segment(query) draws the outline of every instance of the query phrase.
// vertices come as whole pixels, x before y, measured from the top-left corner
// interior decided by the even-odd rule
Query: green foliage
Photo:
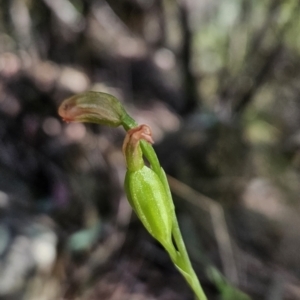
[[[221,298],[219,299],[224,300],[252,300],[249,296],[238,290],[228,283],[226,279],[224,277],[217,269],[213,267],[209,267],[208,271],[208,275],[213,283],[214,283],[220,292]]]

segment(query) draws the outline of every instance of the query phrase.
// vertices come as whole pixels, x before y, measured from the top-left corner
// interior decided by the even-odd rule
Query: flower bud
[[[113,96],[105,93],[89,91],[84,93],[73,96],[63,101],[64,102],[60,105],[58,113],[65,121],[70,122],[88,122],[107,125],[111,126],[116,127],[122,124],[123,119],[127,114],[120,102]]]
[[[150,168],[144,165],[142,154],[139,143],[141,138],[151,143],[152,140],[150,128],[146,125],[142,125],[129,131],[128,132],[124,142],[123,149],[126,158],[127,166],[127,171],[125,179],[125,190],[130,204],[145,227],[153,237],[157,239],[165,248],[169,249],[173,246],[172,241],[172,223],[174,212],[174,207],[172,202],[167,194],[163,184],[157,174]]]

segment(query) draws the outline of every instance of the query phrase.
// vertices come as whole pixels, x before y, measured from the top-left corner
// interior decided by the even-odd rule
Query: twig
[[[193,189],[187,185],[168,175],[168,179],[172,192],[183,199],[189,202],[203,210],[209,213],[211,217],[216,239],[218,245],[223,266],[226,277],[234,284],[238,284],[238,273],[237,268],[235,262],[233,250],[228,228],[225,218],[224,213],[222,206],[212,199],[201,194]]]

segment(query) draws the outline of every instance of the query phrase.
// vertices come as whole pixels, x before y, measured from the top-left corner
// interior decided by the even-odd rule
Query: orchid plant
[[[153,141],[150,127],[146,125],[138,125],[134,119],[130,117],[120,102],[113,96],[105,93],[89,91],[85,93],[74,96],[63,101],[59,108],[59,114],[66,122],[88,122],[106,125],[114,127],[123,126],[127,133],[123,145],[123,152],[127,167],[127,171],[124,184],[127,197],[132,208],[147,230],[166,250],[175,266],[185,279],[195,293],[196,299],[201,300],[207,299],[192,266],[180,231],[170,190],[166,175],[160,164],[152,145]],[[149,167],[145,165],[144,158],[149,162]]]

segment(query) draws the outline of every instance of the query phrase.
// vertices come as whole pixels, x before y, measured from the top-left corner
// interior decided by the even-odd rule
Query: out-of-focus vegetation
[[[135,119],[152,127],[158,155],[170,178],[183,234],[197,272],[209,299],[243,299],[245,291],[252,299],[300,299],[299,219],[300,117],[299,85],[300,79],[300,2],[295,0],[196,0],[121,0],[0,0],[0,299],[7,299],[191,299],[191,293],[163,250],[154,242],[131,213],[122,188],[125,169],[121,148],[124,132],[120,129],[108,129],[100,126],[62,123],[57,114],[57,108],[64,98],[88,90],[109,92],[121,100]]]

